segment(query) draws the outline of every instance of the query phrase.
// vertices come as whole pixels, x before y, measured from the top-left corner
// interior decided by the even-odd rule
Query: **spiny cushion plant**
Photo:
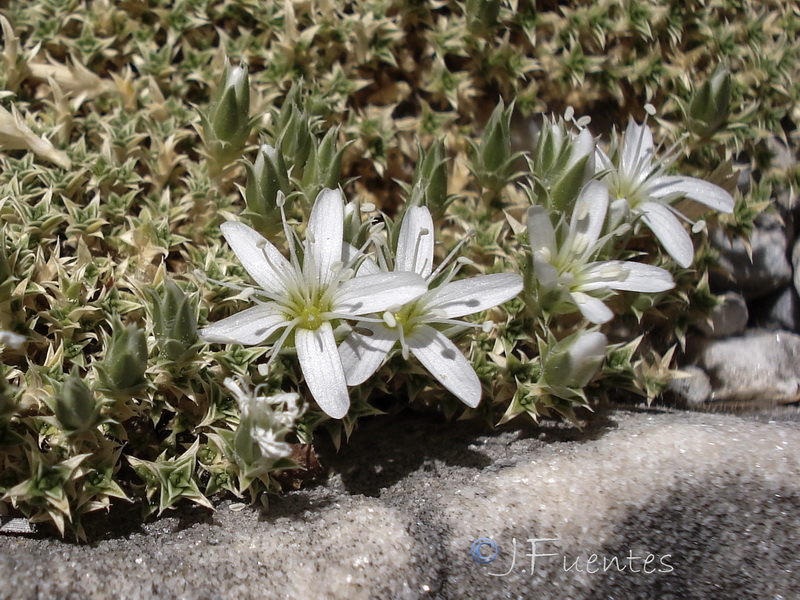
[[[139,502],[145,516],[189,501],[210,508],[210,497],[223,491],[256,499],[280,490],[286,471],[305,464],[315,434],[342,443],[362,417],[409,406],[495,422],[560,415],[577,422],[573,408],[629,390],[649,400],[662,391],[689,324],[716,303],[706,284],[715,257],[706,240],[711,227],[746,236],[776,190],[800,184],[798,174],[773,167],[766,142],[775,137],[797,152],[800,10],[790,1],[590,2],[360,0],[356,1],[155,0],[137,3],[11,0],[0,16],[0,467],[0,515],[12,510],[83,538],[82,517],[118,502]],[[758,177],[748,196],[733,192],[739,163],[750,163]]]

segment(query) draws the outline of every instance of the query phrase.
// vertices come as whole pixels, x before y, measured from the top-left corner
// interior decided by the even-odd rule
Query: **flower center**
[[[301,328],[313,330],[318,328],[322,325],[324,321],[320,315],[322,311],[316,306],[310,306],[304,308],[299,315],[300,321],[297,326]]]

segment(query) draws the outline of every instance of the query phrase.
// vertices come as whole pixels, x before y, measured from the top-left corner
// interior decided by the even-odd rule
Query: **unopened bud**
[[[515,163],[519,155],[512,155],[511,147],[510,123],[513,110],[513,104],[506,107],[501,100],[488,120],[479,144],[472,144],[471,163],[470,167],[479,184],[487,192],[487,197],[492,201],[496,200],[504,186],[514,179]]]
[[[319,143],[309,133],[309,137],[312,141],[302,173],[301,185],[304,195],[309,198],[314,198],[324,188],[336,189],[340,184],[342,155],[346,146],[338,147],[337,143],[338,137],[338,128],[333,128],[328,131]]]
[[[689,106],[688,113],[688,125],[691,131],[702,137],[709,137],[725,123],[729,114],[732,85],[731,74],[723,67],[718,67],[709,79],[696,89]]]
[[[547,384],[551,385],[577,389],[585,387],[595,374],[604,360],[607,341],[605,336],[598,332],[574,334],[555,344],[548,352],[544,362],[543,377]]]
[[[148,354],[145,333],[134,324],[123,325],[117,317],[112,323],[112,333],[106,344],[106,354],[101,363],[97,365],[98,374],[103,385],[108,391],[123,394],[133,394],[146,384],[145,373],[148,361]]]
[[[249,136],[251,125],[249,114],[250,104],[249,78],[246,69],[241,66],[232,69],[230,64],[226,59],[221,86],[217,88],[206,113],[201,114],[204,141],[208,153],[218,168],[222,168],[240,156]]]
[[[414,175],[412,187],[420,190],[420,198],[432,213],[434,221],[442,216],[448,204],[447,184],[448,180],[447,162],[443,140],[439,139],[434,142],[426,152],[420,151],[420,157]]]
[[[576,134],[568,130],[563,120],[551,121],[545,118],[531,163],[532,173],[537,183],[537,197],[551,209],[562,211],[567,211],[576,200],[582,187],[593,176],[595,143],[592,134],[585,128]]]
[[[247,176],[247,181],[245,191],[245,200],[249,214],[257,228],[269,237],[281,230],[281,223],[279,198],[284,198],[290,191],[288,171],[281,154],[277,149],[267,144],[263,144],[260,148],[254,164],[247,161],[243,161]]]
[[[153,327],[160,355],[173,362],[183,362],[195,355],[196,349],[195,344],[197,340],[197,317],[189,299],[175,282],[168,278],[164,282],[163,294],[159,295],[152,290],[150,292],[152,303]]]
[[[96,401],[93,392],[86,384],[78,373],[75,367],[72,372],[54,397],[47,402],[61,426],[62,432],[69,437],[81,434],[93,428],[100,420],[100,415],[102,404]]]

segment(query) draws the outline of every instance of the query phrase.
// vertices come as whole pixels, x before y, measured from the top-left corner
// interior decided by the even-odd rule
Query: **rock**
[[[742,239],[735,239],[732,243],[720,229],[716,228],[710,231],[710,242],[720,252],[719,265],[729,277],[714,272],[710,272],[710,282],[714,291],[733,291],[741,293],[746,300],[752,300],[766,295],[783,287],[792,280],[792,266],[787,258],[788,245],[786,229],[780,217],[773,213],[762,213],[758,218],[750,241],[752,248],[752,262]]]
[[[709,400],[712,394],[712,390],[711,381],[707,374],[701,368],[690,365],[681,368],[679,375],[670,380],[668,384],[668,389],[672,392],[685,404],[691,407],[700,405]]]
[[[794,270],[793,282],[796,291],[800,294],[800,237],[795,242],[792,251],[792,263]]]
[[[742,295],[732,292],[728,292],[722,296],[720,304],[713,309],[706,320],[701,320],[694,324],[698,329],[708,337],[721,338],[741,334],[747,326],[749,314],[747,305]]]
[[[696,362],[710,377],[714,391],[711,399],[715,402],[744,402],[750,404],[773,405],[777,403],[797,402],[800,396],[800,335],[784,331],[774,331],[748,330],[744,335],[725,339],[699,341]]]
[[[751,310],[753,317],[752,326],[774,330],[783,330],[795,332],[800,332],[800,297],[792,284],[779,291],[757,300],[752,303]]]
[[[336,474],[324,485],[275,498],[266,513],[249,507],[237,512],[228,500],[214,513],[183,508],[172,513],[166,527],[109,517],[115,529],[86,546],[54,539],[0,536],[0,598],[162,599],[383,598],[403,599],[524,598],[588,600],[598,598],[652,599],[721,598],[751,599],[796,597],[800,539],[796,534],[800,500],[800,423],[757,423],[732,416],[648,410],[638,412],[598,410],[580,431],[551,423],[487,433],[474,423],[431,423],[430,417],[379,418],[363,423],[340,453],[321,452]],[[537,556],[534,563],[529,555],[534,538]]]

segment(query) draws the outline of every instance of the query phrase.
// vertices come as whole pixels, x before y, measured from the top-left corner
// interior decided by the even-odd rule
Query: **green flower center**
[[[321,311],[319,307],[315,306],[311,306],[303,309],[299,316],[300,320],[299,327],[305,329],[313,330],[318,328],[323,324],[324,320],[321,316]]]

